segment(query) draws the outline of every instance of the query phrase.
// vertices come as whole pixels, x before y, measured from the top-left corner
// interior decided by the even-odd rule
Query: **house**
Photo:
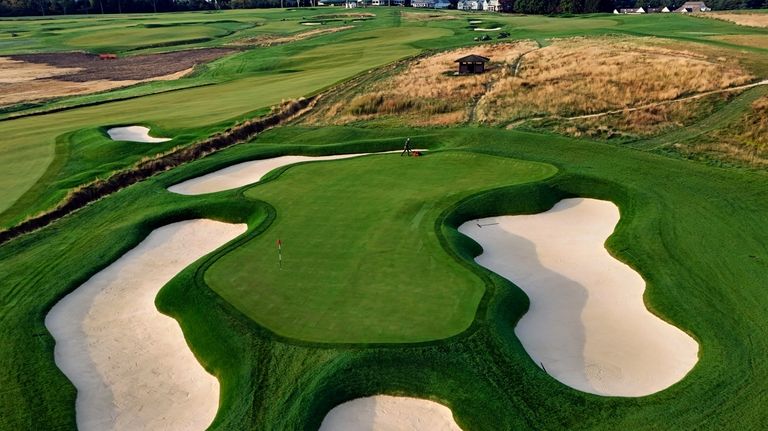
[[[434,8],[435,4],[435,0],[414,0],[411,2],[411,6],[415,8]]]
[[[711,11],[711,8],[707,7],[705,3],[700,1],[695,1],[691,2],[686,2],[679,8],[674,12],[683,13],[687,13],[706,12]]]
[[[484,0],[482,4],[482,10],[492,12],[500,12],[501,10],[501,6],[499,0]]]
[[[483,73],[485,70],[485,64],[491,60],[489,58],[473,54],[466,56],[455,60],[456,63],[459,63],[459,74],[474,74]]]
[[[460,10],[470,11],[471,10],[480,10],[480,6],[479,1],[473,0],[460,0],[457,4],[457,9]]]
[[[445,0],[436,0],[438,1],[434,4],[434,8],[437,9],[445,9],[450,7],[451,5],[449,1]]]

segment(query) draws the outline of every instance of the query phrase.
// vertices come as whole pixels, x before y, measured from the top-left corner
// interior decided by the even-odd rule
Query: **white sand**
[[[263,159],[241,163],[195,178],[179,183],[168,188],[172,192],[185,195],[196,195],[217,192],[237,188],[260,181],[263,176],[275,169],[300,162],[334,160],[350,158],[373,154],[401,153],[401,150],[378,153],[360,153],[313,157],[305,156],[284,156],[268,159]],[[414,151],[426,152],[422,148]]]
[[[482,20],[473,20],[469,21],[469,24],[479,24],[483,22]]]
[[[628,266],[612,257],[604,247],[604,242],[612,233],[620,217],[619,210],[613,203],[591,199],[567,199],[560,202],[550,211],[534,215],[496,217],[467,222],[459,230],[481,244],[485,252],[475,260],[481,265],[510,280],[524,290],[531,300],[530,310],[522,317],[515,330],[525,348],[535,362],[543,365],[549,374],[564,384],[589,393],[616,396],[643,396],[663,390],[683,378],[697,362],[699,344],[684,332],[650,313],[643,303],[644,280]]]
[[[117,141],[128,141],[148,143],[156,143],[165,142],[171,140],[170,138],[161,138],[151,137],[149,134],[150,129],[142,126],[129,126],[127,127],[118,127],[109,129],[107,132],[111,139]]]
[[[498,31],[502,29],[499,27],[495,27],[497,28],[475,28],[474,31],[489,32],[494,31]]]
[[[307,26],[311,26],[322,25],[322,22],[305,22],[301,24]]]
[[[445,406],[432,401],[422,399],[381,395],[355,399],[335,407],[326,416],[321,424],[320,431],[461,431],[453,418],[451,410]]]
[[[193,220],[172,224],[155,230],[141,243],[58,302],[47,315],[45,324],[56,340],[55,359],[58,366],[77,388],[76,413],[78,427],[81,431],[94,430],[184,430],[205,429],[215,417],[219,401],[219,384],[216,378],[205,371],[189,349],[179,326],[175,320],[158,312],[154,304],[157,291],[186,266],[244,232],[247,225],[235,225],[207,220]]]

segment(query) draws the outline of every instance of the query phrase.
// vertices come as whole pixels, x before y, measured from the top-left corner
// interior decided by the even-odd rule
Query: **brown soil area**
[[[126,57],[110,60],[100,60],[98,56],[84,53],[59,53],[16,55],[0,58],[0,106],[8,106],[19,103],[44,100],[53,98],[99,92],[149,81],[178,79],[191,72],[196,65],[214,60],[235,51],[231,49],[201,49],[167,53]]]
[[[6,58],[36,65],[42,64],[62,69],[81,69],[74,73],[66,72],[56,76],[56,80],[76,82],[85,82],[97,80],[125,81],[150,79],[183,71],[199,64],[211,61],[233,52],[231,49],[217,49],[199,49],[156,54],[142,55],[123,57],[112,60],[100,60],[97,55],[82,53],[56,53],[13,55]]]

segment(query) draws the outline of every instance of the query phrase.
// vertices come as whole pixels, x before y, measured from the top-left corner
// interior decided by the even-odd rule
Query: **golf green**
[[[275,207],[276,218],[268,230],[218,260],[206,273],[206,283],[247,316],[282,336],[308,341],[343,343],[383,343],[427,341],[453,336],[469,326],[485,290],[482,280],[448,254],[440,242],[436,222],[443,211],[464,197],[485,189],[540,180],[554,174],[557,170],[550,165],[462,152],[441,152],[417,158],[400,157],[396,154],[370,156],[342,161],[309,163],[289,168],[275,181],[253,187],[245,193],[247,197],[265,201]],[[278,239],[283,243],[283,266],[279,267],[276,243]]]

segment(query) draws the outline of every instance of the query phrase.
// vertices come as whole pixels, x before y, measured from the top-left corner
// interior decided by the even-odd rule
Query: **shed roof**
[[[455,62],[489,62],[490,60],[491,59],[485,57],[473,54],[464,57],[458,58],[460,59],[455,60]]]

